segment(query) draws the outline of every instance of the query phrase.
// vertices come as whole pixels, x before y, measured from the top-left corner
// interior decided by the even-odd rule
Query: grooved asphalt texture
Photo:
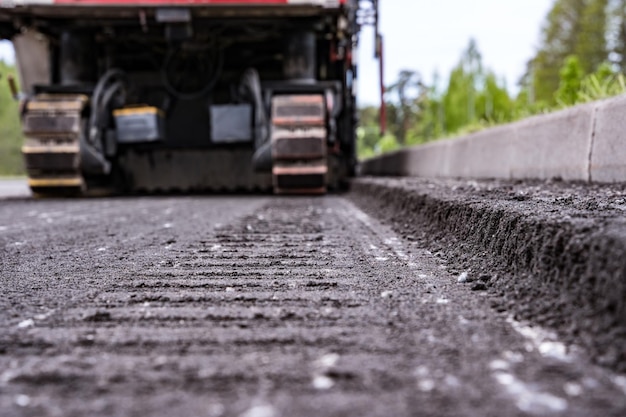
[[[435,257],[421,243],[407,241],[342,196],[318,198],[276,197],[207,197],[41,200],[16,199],[0,201],[0,411],[1,416],[228,416],[257,417],[320,416],[600,416],[623,416],[626,412],[626,378],[592,364],[584,351],[562,345],[552,333],[512,320],[507,312],[492,309],[493,293],[469,290],[449,269],[446,257]]]

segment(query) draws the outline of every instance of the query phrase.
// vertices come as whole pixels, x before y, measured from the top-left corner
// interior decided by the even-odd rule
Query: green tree
[[[580,60],[575,54],[567,58],[560,72],[560,84],[555,97],[558,104],[562,106],[570,106],[576,104],[578,100],[578,95],[581,88],[581,84],[584,77],[584,72]]]
[[[385,103],[386,109],[386,113],[387,133],[388,133],[394,136],[397,136],[401,134],[401,130],[404,123],[402,119],[402,113],[400,108],[394,101],[388,100]]]
[[[379,108],[372,106],[367,106],[359,108],[359,126],[357,130],[357,152],[360,158],[365,158],[374,155],[376,146],[380,139],[379,116]]]
[[[608,59],[607,42],[608,16],[607,12],[609,3],[608,0],[589,0],[584,8],[580,24],[580,32],[576,39],[576,45],[574,53],[579,57],[581,67],[584,73],[588,74],[594,71],[604,62]]]
[[[444,130],[448,133],[455,133],[463,126],[467,125],[471,121],[470,109],[473,105],[471,97],[474,92],[474,86],[471,79],[467,75],[461,64],[452,70],[446,91],[443,97],[443,105],[445,117],[444,126]]]
[[[423,88],[418,104],[419,112],[419,116],[416,123],[408,133],[407,140],[407,144],[413,145],[427,142],[441,137],[445,135],[445,130],[444,125],[445,121],[445,117],[442,99],[442,95],[439,90],[439,75],[436,71],[433,75],[432,86]]]
[[[578,56],[583,73],[588,74],[594,71],[609,58],[609,48],[606,42],[610,32],[609,0],[556,0],[545,21],[542,30],[540,47],[535,56],[529,63],[528,73],[525,79],[525,87],[532,95],[532,99],[552,105],[556,104],[555,92],[559,89],[561,79],[560,72],[568,56],[574,55]],[[611,0],[614,2],[623,0]]]
[[[611,63],[605,62],[599,66],[595,73],[588,75],[582,80],[580,90],[578,93],[578,102],[586,102],[598,100],[626,93],[626,76],[622,73],[614,71],[615,66]]]
[[[504,123],[512,120],[513,116],[513,102],[506,88],[505,83],[499,81],[495,73],[488,71],[484,76],[482,89],[478,93],[476,104],[476,109],[479,119],[491,123]]]
[[[589,0],[557,0],[549,12],[544,23],[541,36],[541,45],[530,66],[532,88],[536,100],[555,103],[554,94],[560,85],[560,70],[566,57],[575,54],[577,48],[578,38],[581,31],[582,17]]]
[[[418,113],[416,108],[423,86],[420,74],[412,70],[402,70],[399,74],[398,79],[395,83],[388,87],[387,91],[397,93],[398,100],[397,115],[398,118],[396,126],[396,136],[400,144],[405,144],[408,131],[414,122],[415,115]]]
[[[482,59],[476,42],[472,39],[463,53],[460,62],[451,72],[447,89],[442,99],[445,116],[444,129],[447,133],[456,133],[463,127],[475,124],[483,120],[487,120],[494,112],[496,103],[494,99],[500,101],[502,88],[498,86],[495,77],[483,70]]]
[[[609,4],[608,21],[609,19],[607,39],[609,44],[608,48],[610,52],[610,61],[618,65],[622,73],[626,73],[626,0],[610,0]]]

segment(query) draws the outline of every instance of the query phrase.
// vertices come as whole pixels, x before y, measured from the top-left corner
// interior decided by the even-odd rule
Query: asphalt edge
[[[467,259],[482,258],[484,270],[489,272],[495,265],[508,273],[495,276],[487,284],[488,290],[498,297],[491,304],[496,309],[509,312],[519,319],[527,320],[557,330],[565,342],[585,348],[597,363],[626,373],[626,261],[626,228],[606,230],[594,223],[560,221],[547,222],[539,216],[533,217],[515,209],[515,204],[482,205],[470,200],[466,201],[442,198],[433,193],[409,189],[378,179],[361,178],[353,181],[351,196],[362,208],[372,207],[393,223],[398,232],[403,234],[416,232],[428,235],[428,240],[442,242],[452,237],[454,244],[449,244],[444,251],[448,258]],[[480,276],[480,270],[472,273]]]
[[[488,129],[464,136],[406,148],[362,161],[360,165],[361,175],[390,176],[413,176],[431,178],[516,179],[555,179],[607,183],[626,181],[626,122],[626,94],[615,98],[580,105],[553,113],[531,117],[517,122]]]

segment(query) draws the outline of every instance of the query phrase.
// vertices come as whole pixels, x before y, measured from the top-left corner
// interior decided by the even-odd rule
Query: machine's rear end
[[[22,118],[26,142],[23,148],[31,189],[44,194],[96,188],[151,191],[230,190],[274,190],[280,193],[322,193],[331,188],[340,187],[355,170],[355,67],[352,53],[359,29],[359,0],[251,1],[200,0],[190,3],[112,0],[59,0],[50,3],[38,1],[0,8],[0,37],[11,38],[15,45],[23,93]],[[375,10],[376,0],[366,2]]]

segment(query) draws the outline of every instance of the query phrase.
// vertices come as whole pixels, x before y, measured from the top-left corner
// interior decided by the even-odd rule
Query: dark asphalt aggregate
[[[393,229],[393,221],[380,222],[372,205],[363,210],[349,197],[193,196],[50,200],[14,199],[0,200],[0,416],[237,416],[248,417],[331,416],[617,416],[626,415],[626,378],[609,368],[595,365],[586,350],[564,343],[549,330],[514,319],[509,311],[492,307],[503,297],[494,291],[472,291],[467,283],[460,283],[456,261]]]
[[[540,182],[433,180],[410,178],[363,178],[355,181],[353,185],[355,199],[377,217],[390,224],[397,233],[430,248],[432,252],[450,261],[451,272],[468,273],[467,282],[473,289],[488,290],[497,297],[491,302],[494,308],[508,313],[519,320],[529,320],[556,331],[564,343],[578,345],[589,352],[597,364],[626,373],[626,213],[626,184],[591,184],[556,181]]]

